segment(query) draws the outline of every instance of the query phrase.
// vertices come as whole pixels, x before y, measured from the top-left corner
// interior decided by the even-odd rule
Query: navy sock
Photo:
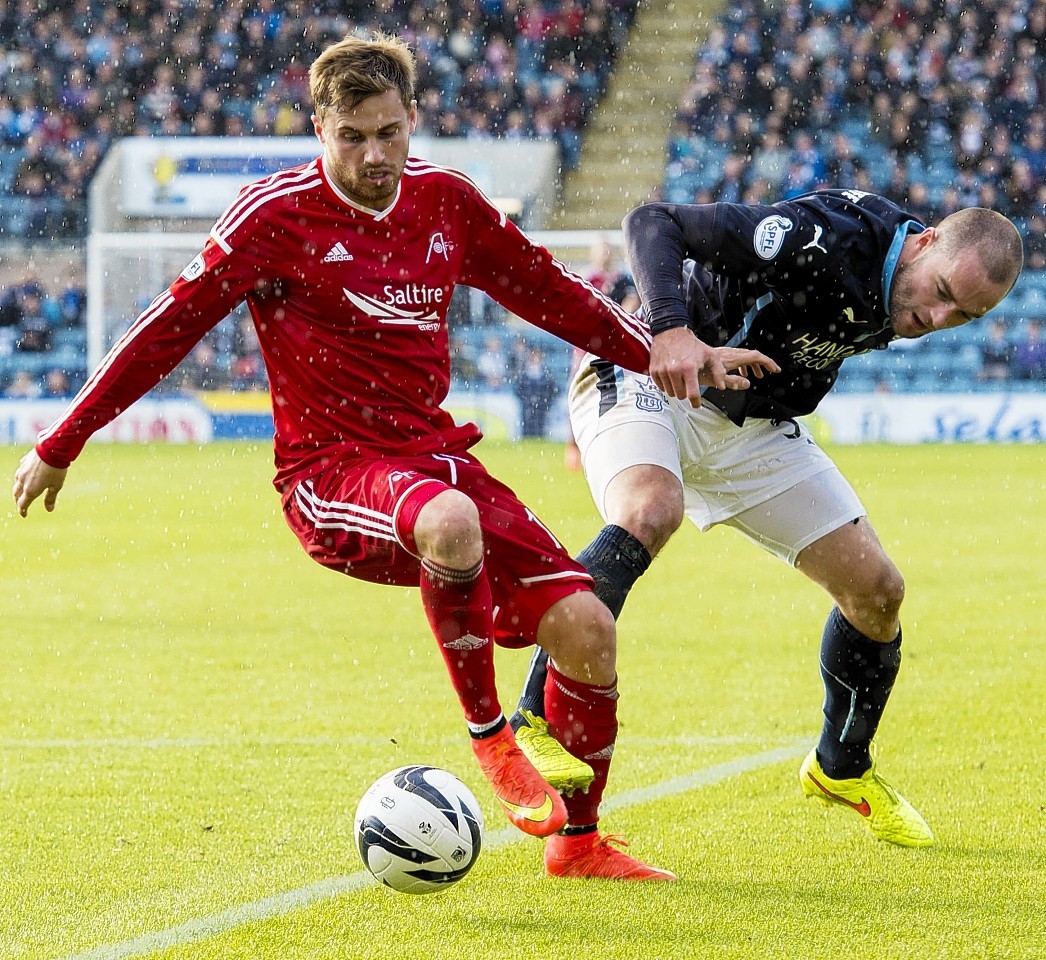
[[[548,654],[539,647],[535,646],[527,676],[514,713],[508,720],[514,731],[518,731],[520,727],[525,721],[521,711],[526,710],[537,716],[545,718],[544,695],[544,689],[547,672]]]
[[[595,594],[611,611],[616,621],[619,616],[630,589],[650,565],[652,558],[643,544],[622,527],[610,524],[603,528],[592,542],[581,551],[577,558],[593,578]],[[509,721],[515,731],[525,722],[520,711],[525,709],[537,716],[545,717],[544,690],[548,656],[540,648],[536,648],[530,666],[515,712]]]
[[[823,632],[820,656],[820,669],[826,692],[823,710],[825,719],[817,750],[818,760],[826,774],[834,779],[847,779],[861,776],[871,765],[870,746],[900,667],[901,657],[901,632],[892,643],[880,643],[869,638],[852,626],[836,607],[830,613]]]
[[[577,558],[593,578],[595,595],[611,610],[615,620],[619,617],[628,594],[634,584],[650,565],[652,558],[643,544],[622,527],[610,524],[603,528],[592,542],[580,552]]]

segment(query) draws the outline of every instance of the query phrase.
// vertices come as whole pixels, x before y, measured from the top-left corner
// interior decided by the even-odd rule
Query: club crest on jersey
[[[793,229],[794,225],[793,221],[781,215],[776,214],[765,218],[756,226],[753,241],[754,250],[761,259],[772,260],[779,252],[783,245],[786,234]]]
[[[425,263],[428,264],[433,257],[442,257],[445,261],[449,261],[449,253],[453,246],[444,239],[442,232],[436,231],[430,238]]]
[[[640,381],[638,385],[638,390],[635,396],[635,400],[637,409],[650,412],[659,412],[665,408],[664,396],[656,386],[651,378],[647,378],[646,382]]]
[[[431,288],[418,284],[411,284],[405,287],[387,285],[383,288],[384,300],[365,294],[357,294],[343,287],[343,293],[355,307],[370,317],[383,324],[415,327],[422,331],[437,331],[440,327],[438,308],[445,298],[445,290],[439,287]]]
[[[409,472],[396,470],[390,473],[387,478],[390,493],[395,493],[397,485],[413,479],[415,475],[414,471]]]

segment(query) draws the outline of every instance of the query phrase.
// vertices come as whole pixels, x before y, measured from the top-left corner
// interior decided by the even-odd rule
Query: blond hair
[[[397,91],[404,106],[409,109],[415,95],[416,71],[414,56],[405,42],[397,36],[376,32],[369,40],[350,35],[326,48],[312,64],[309,73],[310,90],[316,114],[321,118],[329,107],[352,109],[363,100],[393,90]]]
[[[992,283],[1012,289],[1023,268],[1024,256],[1022,239],[1015,225],[1005,216],[990,209],[979,207],[972,207],[954,212],[943,219],[937,229],[943,251],[948,254],[955,254],[964,249],[975,248],[987,278]]]

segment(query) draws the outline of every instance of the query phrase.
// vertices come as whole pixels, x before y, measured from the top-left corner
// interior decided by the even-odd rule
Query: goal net
[[[89,235],[87,247],[87,305],[88,365],[91,370],[148,304],[172,282],[201,250],[207,239],[206,233],[172,232],[99,232]],[[558,259],[581,273],[588,263],[590,249],[596,241],[606,241],[620,253],[621,235],[612,231],[527,231],[531,238],[549,248]],[[462,288],[463,312],[459,314],[459,333],[466,339],[505,331],[496,328],[516,321],[503,313],[491,320],[490,302],[480,293]],[[548,347],[561,362],[568,354],[569,347],[557,348],[534,327],[520,327],[528,336]]]

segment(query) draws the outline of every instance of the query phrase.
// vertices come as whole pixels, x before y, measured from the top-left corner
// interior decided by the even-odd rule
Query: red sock
[[[501,717],[501,709],[496,690],[493,651],[492,603],[489,582],[480,562],[468,570],[458,571],[423,559],[420,583],[423,606],[449,672],[451,681],[469,724],[481,727],[489,725]]]
[[[592,825],[599,821],[598,809],[606,784],[617,731],[617,681],[608,687],[595,686],[570,679],[557,671],[550,660],[545,689],[545,702],[550,732],[573,755],[586,761],[594,769],[595,777],[587,793],[578,790],[570,797],[563,797],[568,811],[568,823],[572,826]]]

